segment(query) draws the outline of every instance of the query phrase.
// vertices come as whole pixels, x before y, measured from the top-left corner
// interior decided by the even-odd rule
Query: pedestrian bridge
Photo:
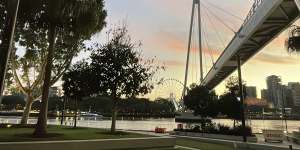
[[[232,73],[237,69],[238,65],[237,61],[239,56],[242,65],[246,62],[275,38],[283,31],[288,28],[291,24],[295,22],[299,15],[299,10],[297,4],[300,0],[255,0],[254,4],[247,17],[239,30],[232,39],[216,62],[210,70],[202,82],[202,85],[206,86],[211,89],[212,89],[220,83]]]

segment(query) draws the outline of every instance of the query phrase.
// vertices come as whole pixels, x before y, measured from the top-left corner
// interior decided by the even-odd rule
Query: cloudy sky
[[[128,26],[130,33],[134,40],[143,42],[143,53],[145,57],[150,58],[156,57],[157,61],[167,67],[166,72],[160,72],[158,76],[165,78],[172,78],[183,81],[184,77],[186,55],[187,51],[188,35],[192,4],[192,0],[106,0],[106,8],[108,12],[108,27],[125,22]],[[242,23],[242,19],[246,16],[252,4],[252,0],[202,0],[203,4],[202,13],[203,46],[204,52],[204,71],[207,72],[211,66],[211,62],[217,59],[224,48],[232,38],[233,32],[230,28],[237,31]],[[266,87],[265,82],[266,77],[273,74],[281,76],[284,83],[291,81],[300,81],[300,60],[298,55],[291,55],[286,52],[284,45],[288,33],[284,32],[270,44],[243,66],[243,78],[249,85],[258,86],[258,94],[261,89]],[[198,56],[196,52],[196,46],[197,37],[193,36],[193,53],[191,59],[190,73],[189,82],[196,82],[199,77]],[[93,41],[101,43],[105,41],[105,31],[93,37]],[[216,89],[218,93],[222,93],[225,89],[222,83]],[[83,53],[77,60],[87,56],[89,54]]]

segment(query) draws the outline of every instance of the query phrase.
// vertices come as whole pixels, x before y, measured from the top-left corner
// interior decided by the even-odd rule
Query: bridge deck
[[[204,85],[211,89],[212,89],[220,83],[232,73],[237,69],[237,60],[236,56],[239,55],[241,59],[241,63],[243,64],[247,61],[263,48],[283,31],[289,27],[298,17],[299,13],[297,6],[293,0],[259,0],[259,5],[252,10],[246,20],[246,21],[221,55],[215,64],[204,79],[201,85]]]

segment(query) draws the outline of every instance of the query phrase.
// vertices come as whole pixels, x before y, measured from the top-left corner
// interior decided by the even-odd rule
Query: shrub
[[[219,124],[217,125],[213,123],[206,123],[205,126],[202,126],[203,124],[201,126],[197,125],[190,129],[175,129],[174,131],[188,132],[203,133],[214,134],[229,135],[238,136],[242,136],[243,134],[242,126],[236,126],[235,128],[231,128],[228,126]],[[251,127],[246,127],[246,136],[254,136],[252,132],[252,131]]]

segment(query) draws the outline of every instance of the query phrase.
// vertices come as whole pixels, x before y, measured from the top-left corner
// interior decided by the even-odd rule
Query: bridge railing
[[[245,20],[244,21],[243,25],[241,26],[244,26],[247,22],[248,24],[248,22],[253,15],[255,14],[257,9],[264,0],[254,0],[254,3],[251,8],[250,11],[247,16]]]

